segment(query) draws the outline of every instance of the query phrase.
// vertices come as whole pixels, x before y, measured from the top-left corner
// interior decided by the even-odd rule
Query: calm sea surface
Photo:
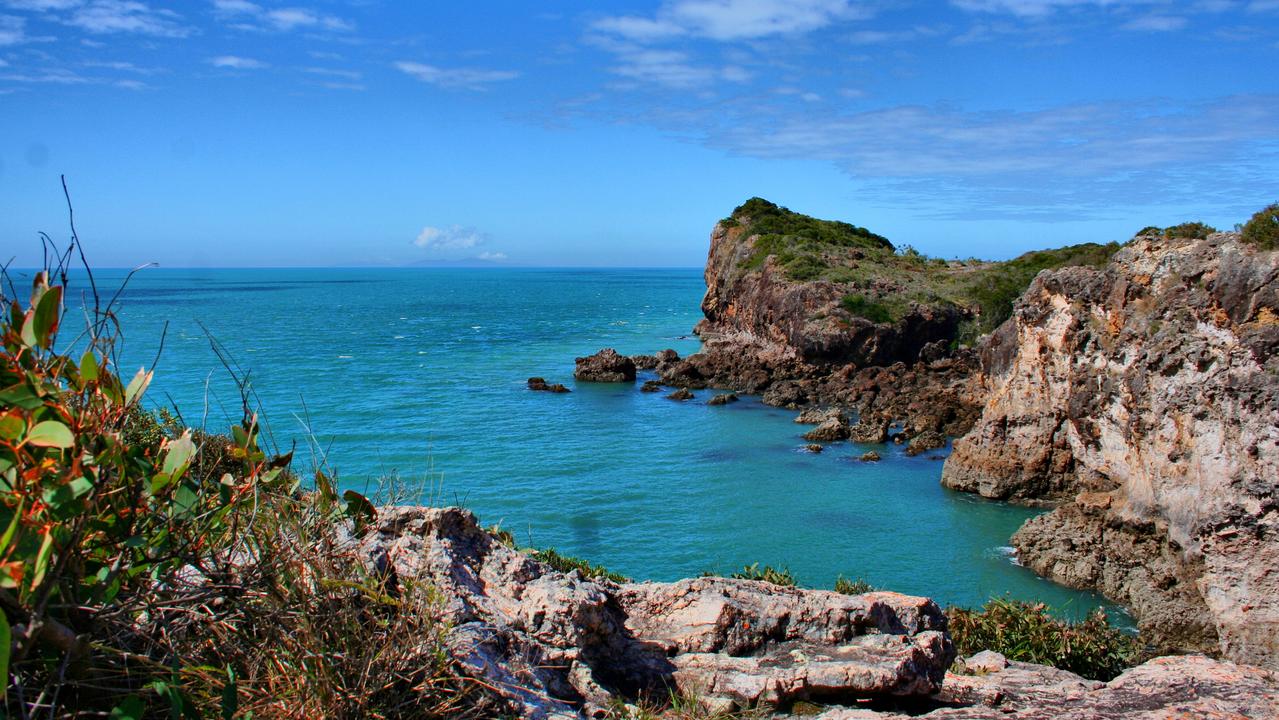
[[[684,404],[628,386],[573,383],[573,358],[610,346],[630,355],[670,347],[686,355],[700,346],[691,334],[704,286],[699,270],[394,269],[174,270],[142,271],[122,296],[126,367],[151,364],[166,321],[168,333],[148,401],[153,405],[177,404],[188,423],[219,431],[238,418],[238,397],[201,324],[250,375],[275,440],[284,448],[297,441],[301,469],[310,466],[309,435],[317,441],[344,486],[372,493],[382,477],[398,476],[413,493],[408,502],[459,503],[514,532],[521,542],[579,555],[638,579],[670,580],[709,571],[725,572],[756,562],[788,567],[808,586],[829,587],[840,574],[891,589],[967,606],[1001,595],[1045,602],[1074,617],[1101,603],[1098,596],[1054,586],[1011,562],[1004,547],[1013,531],[1035,512],[944,490],[939,484],[942,451],[911,459],[896,446],[876,447],[884,461],[864,464],[853,459],[871,447],[838,443],[819,456],[805,453],[793,412],[766,407],[753,398],[725,407],[706,407],[707,392]],[[528,392],[524,381],[533,374],[571,386],[571,395]],[[119,271],[98,274],[100,284],[119,284]]]

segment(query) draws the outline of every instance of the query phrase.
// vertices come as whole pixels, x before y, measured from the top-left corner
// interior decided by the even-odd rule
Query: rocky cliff
[[[944,485],[992,498],[1061,505],[1028,523],[1013,539],[1023,563],[1045,576],[1075,587],[1094,587],[1132,608],[1143,630],[1166,647],[1211,649],[1238,661],[1279,668],[1279,354],[1279,255],[1242,244],[1237,233],[1218,233],[1202,239],[1135,238],[1103,269],[1075,267],[1040,274],[1018,302],[1014,314],[983,347],[973,393],[986,398],[979,421],[966,436],[956,441],[943,473]]]
[[[801,714],[835,720],[922,717],[983,719],[1006,718],[1156,718],[1172,713],[1219,713],[1221,717],[1267,717],[1279,712],[1279,688],[1273,673],[1199,657],[1161,658],[1131,670],[1109,683],[1094,682],[1059,669],[1007,661],[988,651],[953,666],[954,649],[946,633],[947,619],[931,600],[882,591],[856,595],[781,587],[760,581],[702,578],[669,583],[618,583],[555,570],[479,527],[472,513],[455,508],[394,507],[380,509],[373,525],[345,541],[379,572],[393,576],[392,590],[402,583],[427,582],[438,592],[445,648],[460,673],[488,691],[493,703],[487,716],[548,719],[657,717],[636,708],[646,698],[661,704],[673,695],[695,704],[677,717],[731,717],[723,713],[750,708],[749,717],[787,718]]]

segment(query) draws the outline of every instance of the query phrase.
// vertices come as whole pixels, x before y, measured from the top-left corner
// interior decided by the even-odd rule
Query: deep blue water
[[[165,323],[169,329],[148,403],[177,405],[188,423],[221,430],[238,418],[239,399],[201,324],[250,375],[272,435],[282,448],[297,442],[299,463],[305,470],[317,445],[345,486],[373,493],[384,477],[396,477],[409,502],[458,503],[474,509],[485,523],[500,523],[525,543],[580,555],[638,579],[666,580],[758,562],[789,567],[806,586],[829,587],[839,574],[947,603],[974,605],[996,595],[1043,601],[1076,617],[1101,602],[1098,596],[1054,586],[1013,563],[1002,549],[1013,531],[1035,512],[944,490],[939,484],[942,451],[911,459],[897,446],[875,447],[885,458],[878,464],[853,459],[870,447],[838,442],[819,455],[805,453],[793,412],[766,407],[751,397],[727,407],[706,407],[707,391],[686,404],[639,392],[638,386],[574,383],[573,358],[609,346],[630,354],[670,347],[686,355],[700,346],[691,334],[704,286],[699,270],[345,269],[165,270],[142,271],[122,296],[126,374],[153,361]],[[528,392],[524,381],[533,374],[571,386],[571,395]],[[99,273],[100,285],[118,285],[122,272]]]

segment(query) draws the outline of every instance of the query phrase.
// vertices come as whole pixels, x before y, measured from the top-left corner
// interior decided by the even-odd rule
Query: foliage
[[[739,571],[732,573],[729,577],[736,579],[754,580],[767,582],[778,586],[791,587],[797,586],[797,580],[790,570],[784,567],[779,569],[766,565],[761,568],[758,563],[753,563]]]
[[[139,407],[153,372],[142,369],[126,382],[116,369],[114,318],[94,300],[82,351],[57,350],[66,274],[58,285],[46,271],[36,275],[28,303],[5,296],[0,343],[0,636],[10,629],[12,642],[0,642],[0,669],[7,669],[6,715],[28,717],[37,706],[51,717],[85,713],[193,717],[255,714],[260,717],[453,717],[475,705],[476,689],[457,679],[447,666],[433,590],[413,579],[372,574],[351,550],[340,545],[341,526],[371,521],[373,504],[352,490],[339,496],[333,479],[317,470],[314,492],[302,492],[298,478],[288,471],[292,455],[269,454],[260,444],[258,416],[247,409],[228,437],[183,428],[169,414],[153,417]]]
[[[1150,236],[1161,236],[1164,230],[1156,226],[1146,226],[1137,232],[1133,237]]]
[[[593,579],[605,579],[620,583],[628,582],[629,578],[599,565],[593,565],[587,561],[577,557],[561,554],[553,548],[542,549],[529,551],[532,557],[551,566],[554,570],[567,573],[577,570],[585,577]]]
[[[1105,265],[1120,247],[1117,243],[1104,244],[1086,243],[1055,249],[1029,252],[1011,260],[997,264],[974,274],[966,289],[966,295],[978,306],[983,330],[989,332],[1011,317],[1014,302],[1023,293],[1037,274],[1043,270],[1074,266],[1086,266],[1099,267]]]
[[[1241,239],[1245,242],[1256,246],[1262,250],[1274,250],[1279,248],[1279,203],[1273,203],[1254,214],[1241,228]]]
[[[1137,639],[1110,625],[1105,612],[1099,608],[1084,621],[1075,623],[1054,619],[1047,613],[1046,606],[1005,599],[991,599],[981,610],[948,608],[949,632],[959,654],[965,656],[984,650],[993,650],[1012,660],[1048,665],[1073,672],[1087,678],[1107,681],[1142,660],[1142,647]]]
[[[826,245],[844,247],[858,247],[893,250],[893,246],[887,239],[862,227],[843,222],[821,220],[789,210],[756,196],[734,210],[730,218],[738,221],[748,217],[752,232],[765,236],[792,237],[814,245]]]
[[[848,579],[841,575],[836,578],[834,588],[835,592],[848,595],[858,595],[876,591],[875,587],[863,579]]]
[[[841,299],[841,307],[854,316],[861,317],[876,323],[890,323],[896,319],[891,311],[885,304],[871,300],[860,294],[848,294]]]
[[[1163,236],[1172,239],[1180,238],[1189,239],[1205,239],[1211,234],[1217,232],[1217,229],[1202,222],[1187,222],[1168,227],[1163,230]]]

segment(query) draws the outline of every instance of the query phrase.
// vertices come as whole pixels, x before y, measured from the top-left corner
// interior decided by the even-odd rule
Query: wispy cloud
[[[951,0],[954,6],[967,11],[974,12],[1010,14],[1026,18],[1045,17],[1059,10],[1077,8],[1120,8],[1161,4],[1164,0]]]
[[[521,74],[514,71],[470,68],[444,68],[432,65],[408,61],[399,61],[394,63],[394,67],[420,81],[448,89],[484,90],[490,85],[515,79]]]
[[[255,59],[231,55],[224,55],[215,57],[209,59],[209,63],[215,67],[220,68],[242,70],[262,69],[270,66],[266,63]]]
[[[501,262],[507,260],[508,258],[507,254],[502,252],[491,252],[485,251],[476,256],[476,259],[493,262]]]
[[[94,34],[132,33],[158,37],[181,38],[189,36],[194,31],[183,23],[180,14],[167,9],[153,8],[145,3],[134,0],[93,0],[86,4],[77,6],[64,21],[68,24]]]
[[[0,15],[0,46],[6,46],[19,44],[25,41],[26,37],[25,32],[25,19],[16,16]]]
[[[232,21],[234,27],[239,29],[284,32],[299,30],[345,32],[355,29],[351,21],[306,7],[291,7],[268,9],[247,0],[213,0],[215,14],[226,20]]]
[[[1123,29],[1141,32],[1171,32],[1183,29],[1188,24],[1188,20],[1182,17],[1163,15],[1145,15],[1129,21],[1122,26]]]
[[[623,37],[636,42],[649,42],[683,36],[703,37],[721,41],[753,39],[774,35],[806,32],[818,29],[837,21],[868,16],[868,10],[848,0],[666,0],[653,17],[628,15],[602,18],[594,23],[595,30]]]
[[[426,226],[412,243],[418,247],[429,250],[456,250],[473,248],[487,242],[487,236],[475,229],[456,225],[445,227]]]

